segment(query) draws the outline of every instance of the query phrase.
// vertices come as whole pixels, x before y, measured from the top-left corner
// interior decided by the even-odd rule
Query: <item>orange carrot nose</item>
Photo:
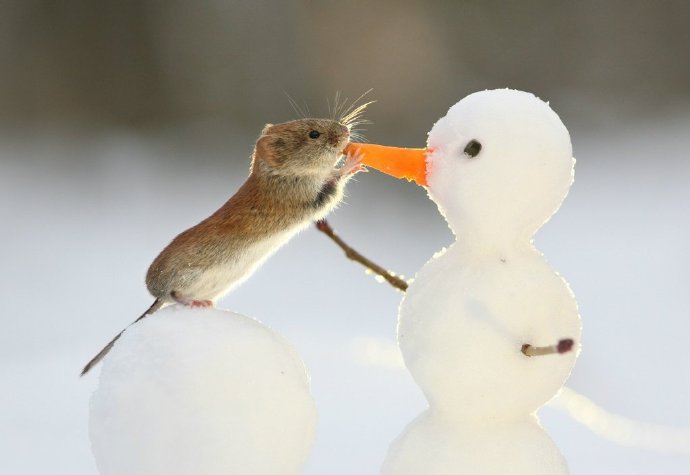
[[[402,148],[372,144],[351,143],[345,148],[345,153],[350,154],[361,153],[363,156],[362,164],[376,169],[382,172],[397,178],[404,178],[408,180],[413,180],[418,184],[422,186],[427,186],[426,173],[426,163],[427,149],[414,149]]]

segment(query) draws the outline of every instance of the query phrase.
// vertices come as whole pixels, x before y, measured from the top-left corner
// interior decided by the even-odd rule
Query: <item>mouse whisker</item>
[[[365,111],[367,107],[375,101],[369,101],[369,102],[362,104],[351,111],[346,115],[339,120],[345,125],[352,125],[358,122],[361,123],[371,123],[367,120],[362,118],[362,116]],[[363,120],[365,122],[359,122]]]
[[[374,89],[369,89],[362,94],[356,99],[352,103],[350,106],[343,110],[340,117],[341,121],[346,121],[353,118],[361,114],[367,106],[376,101],[370,101],[366,103],[359,105],[356,105]]]
[[[366,119],[360,119],[347,123],[343,125],[345,125],[351,129],[355,128],[360,125],[368,125],[373,123],[370,120]]]
[[[338,120],[338,118],[344,114],[343,110],[345,107],[349,99],[346,97],[342,97],[341,91],[336,91],[334,101],[333,120]]]
[[[351,138],[354,142],[361,143],[366,143],[368,140],[363,134],[356,132],[355,133],[351,133]]]
[[[307,116],[304,111],[292,97],[285,91],[284,92],[284,93],[287,97],[290,104],[296,114],[302,119],[307,118]]]
[[[362,94],[356,99],[355,99],[349,107],[343,111],[343,115],[344,115],[348,114],[351,110],[353,108],[357,105],[359,101],[360,101],[372,91],[373,91],[373,88],[370,88]]]

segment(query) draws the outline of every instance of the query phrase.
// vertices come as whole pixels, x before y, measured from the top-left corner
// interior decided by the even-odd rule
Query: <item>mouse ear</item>
[[[269,130],[273,125],[274,124],[268,123],[263,127],[261,134],[263,136],[267,135]]]
[[[270,166],[275,166],[275,156],[274,149],[269,145],[272,139],[270,136],[261,134],[263,135],[257,140],[255,147],[254,162],[257,158]]]

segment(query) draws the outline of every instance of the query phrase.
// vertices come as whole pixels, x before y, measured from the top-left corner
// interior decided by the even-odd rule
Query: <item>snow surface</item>
[[[66,474],[96,475],[88,434],[89,398],[98,384],[98,371],[79,379],[79,369],[101,346],[152,303],[143,283],[146,267],[170,237],[220,205],[247,175],[248,154],[256,137],[233,135],[230,125],[217,132],[206,124],[143,136],[121,131],[102,133],[57,129],[28,131],[25,135],[0,136],[0,205],[3,306],[0,321],[0,473],[24,475]],[[566,114],[578,162],[576,182],[560,210],[535,238],[553,268],[566,277],[577,296],[584,322],[583,349],[567,385],[603,408],[632,419],[667,426],[690,427],[690,372],[683,369],[690,356],[687,336],[690,332],[690,217],[690,159],[690,104],[679,103],[678,113],[650,109],[648,117],[637,120],[608,105],[609,122],[594,118],[599,127],[575,126]],[[252,278],[220,302],[220,306],[257,317],[286,337],[300,352],[312,376],[312,391],[320,412],[316,439],[304,475],[377,475],[391,442],[428,404],[407,370],[394,369],[395,321],[402,294],[376,283],[317,231],[307,230],[272,257]],[[397,272],[411,276],[442,246],[455,240],[422,188],[373,172],[359,175],[348,186],[348,199],[330,218],[335,229],[361,252]],[[539,411],[541,421],[567,460],[572,475],[688,475],[690,456],[642,450],[615,444],[600,437],[562,411],[546,406]],[[411,147],[425,144],[422,130],[417,138],[405,137]],[[387,361],[383,366],[361,365],[372,358]],[[383,141],[371,126],[368,139]],[[551,98],[554,109],[562,112],[561,101]]]
[[[642,420],[635,420],[614,413],[596,405],[592,400],[565,386],[556,397],[549,402],[549,406],[566,411],[571,417],[585,426],[595,434],[622,446],[633,447],[651,451],[685,454],[690,456],[690,427],[677,427],[648,423]]]
[[[292,475],[300,472],[312,445],[316,423],[316,411],[304,365],[294,349],[280,336],[256,320],[234,313],[217,309],[192,309],[175,305],[164,309],[128,328],[104,360],[98,388],[91,399],[89,428],[94,456],[101,475],[200,474]]]

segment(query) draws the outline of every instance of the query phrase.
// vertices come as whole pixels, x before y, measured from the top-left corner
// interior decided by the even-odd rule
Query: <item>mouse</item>
[[[362,154],[344,152],[350,140],[351,116],[339,120],[306,118],[277,124],[266,124],[253,149],[249,176],[232,197],[210,216],[176,236],[157,256],[147,271],[146,282],[148,290],[155,299],[153,303],[132,325],[167,305],[177,303],[193,307],[213,307],[218,299],[249,278],[260,265],[292,237],[315,221],[322,219],[342,201],[346,183],[355,173],[365,170],[361,164]],[[107,354],[124,331],[123,330],[104,347],[82,370],[82,377]],[[346,155],[343,165],[337,167],[342,155]]]

